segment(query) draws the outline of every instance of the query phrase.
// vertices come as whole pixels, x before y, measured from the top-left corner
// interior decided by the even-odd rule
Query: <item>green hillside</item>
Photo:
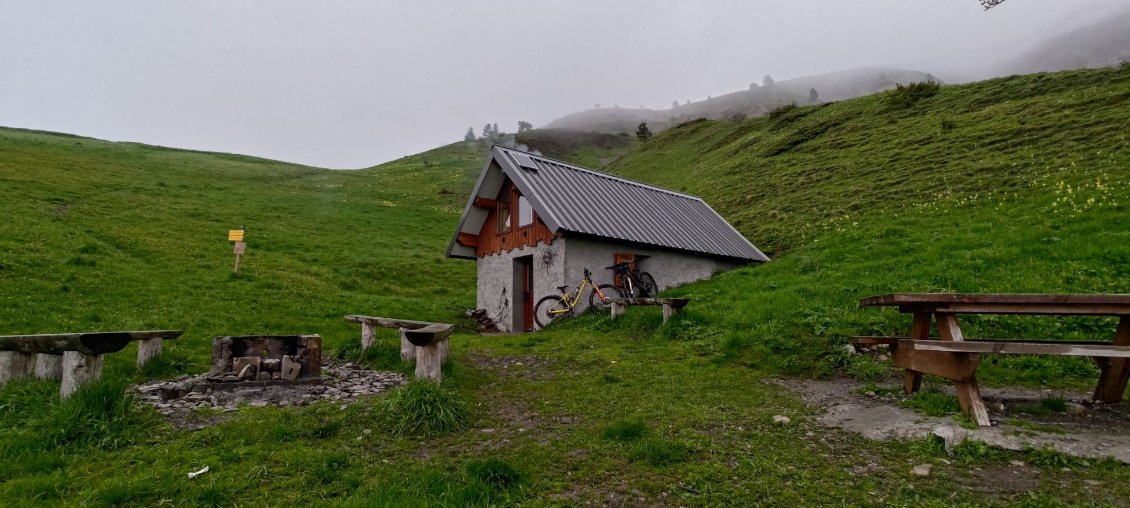
[[[8,505],[152,506],[156,505],[555,506],[752,505],[1037,506],[1122,504],[1130,490],[1130,469],[1112,461],[1082,461],[1042,450],[1011,453],[968,444],[951,455],[927,440],[879,443],[817,425],[814,410],[767,380],[785,374],[822,377],[840,373],[883,383],[892,373],[884,364],[839,353],[849,334],[902,332],[910,325],[901,314],[855,309],[859,297],[895,291],[1130,292],[1130,240],[1125,206],[1130,200],[1130,143],[1123,127],[1130,122],[1130,68],[1015,77],[911,94],[878,95],[826,105],[783,110],[746,122],[698,121],[668,130],[612,163],[612,172],[701,195],[775,260],[670,291],[696,301],[666,326],[656,309],[634,309],[616,322],[590,314],[533,335],[478,337],[459,315],[474,304],[474,264],[441,257],[487,149],[479,143],[458,143],[361,171],[333,171],[233,155],[204,153],[0,128],[0,180],[7,220],[0,222],[0,334],[119,329],[184,328],[160,360],[139,373],[133,367],[132,347],[109,357],[103,382],[59,404],[54,382],[20,381],[0,388],[0,498]],[[178,430],[123,395],[126,383],[205,371],[211,336],[256,333],[321,333],[331,349],[356,360],[358,328],[341,317],[351,312],[460,323],[440,394],[461,402],[470,423],[464,429],[430,435],[402,434],[386,417],[397,402],[389,396],[344,407],[327,402],[301,408],[245,407],[228,415],[201,408],[199,418],[217,422],[201,431]],[[985,383],[1086,387],[1096,371],[1085,361],[1001,358],[982,368]],[[967,333],[1047,339],[1108,334],[1108,322],[970,319]],[[586,148],[554,139],[554,152],[592,166],[626,149],[619,142]],[[395,339],[387,331],[362,362],[399,371]],[[248,226],[249,252],[237,277],[226,230]],[[1022,483],[1008,472],[1014,460],[1025,461]],[[910,473],[921,462],[935,465],[926,478]],[[205,466],[211,472],[190,481],[185,474]],[[788,415],[792,424],[774,424],[774,415]]]
[[[1130,68],[1019,76],[947,88],[904,106],[894,92],[821,106],[793,109],[740,123],[696,121],[660,134],[650,145],[617,161],[615,172],[702,196],[776,261],[675,291],[681,294],[712,295],[720,305],[707,306],[701,320],[727,341],[726,354],[761,366],[775,363],[793,373],[827,372],[846,361],[834,353],[850,334],[906,332],[908,324],[902,316],[853,309],[859,297],[892,292],[1031,292],[1130,293],[1130,139],[1124,126],[1130,124]],[[1063,338],[1097,333],[1094,321],[989,318],[969,318],[972,336]],[[1073,383],[1076,370],[1092,383],[1094,370],[1089,361],[1055,361],[1010,357],[999,360],[1010,368],[988,370],[989,379],[1015,375],[1039,383]],[[1013,369],[1013,363],[1048,362],[1047,368]]]

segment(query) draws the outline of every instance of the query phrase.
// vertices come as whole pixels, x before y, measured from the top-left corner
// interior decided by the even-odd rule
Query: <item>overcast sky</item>
[[[332,168],[362,168],[461,139],[468,127],[496,121],[502,131],[513,132],[519,119],[542,125],[562,115],[600,104],[665,108],[674,100],[694,100],[741,89],[768,73],[778,80],[862,66],[896,66],[931,72],[950,82],[978,74],[990,62],[1015,54],[1049,36],[1086,24],[1126,4],[1126,0],[1010,0],[987,12],[974,0],[524,1],[154,1],[48,1],[0,0],[0,125],[67,132],[106,139],[247,154]]]

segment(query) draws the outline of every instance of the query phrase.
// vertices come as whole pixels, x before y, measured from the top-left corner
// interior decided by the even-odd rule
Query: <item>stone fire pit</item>
[[[321,337],[314,335],[294,335],[290,336],[263,336],[217,337],[213,343],[212,367],[209,373],[192,376],[182,376],[172,381],[156,381],[139,385],[133,389],[140,400],[153,406],[177,427],[195,429],[216,423],[223,419],[222,414],[236,411],[242,406],[302,406],[319,401],[330,401],[347,405],[364,396],[373,395],[403,384],[408,380],[400,373],[372,371],[363,365],[321,356]]]

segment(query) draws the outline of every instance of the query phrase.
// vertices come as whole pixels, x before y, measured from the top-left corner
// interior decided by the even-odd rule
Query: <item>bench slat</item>
[[[15,351],[27,353],[39,353],[60,355],[67,351],[73,351],[88,355],[98,355],[116,352],[124,348],[129,342],[137,340],[146,340],[158,338],[172,340],[183,334],[183,330],[158,330],[154,331],[128,331],[24,335],[0,336],[0,351]]]
[[[1005,341],[965,341],[961,342],[937,340],[919,340],[903,339],[898,341],[898,347],[919,351],[959,352],[966,353],[1030,354],[1045,355],[1120,358],[1130,358],[1130,346],[1116,346],[1108,343],[1060,342],[1045,341],[1033,342]]]
[[[614,298],[609,300],[613,303],[627,306],[640,305],[670,305],[676,308],[681,308],[686,306],[690,300],[686,298]]]
[[[343,318],[348,321],[367,324],[396,329],[405,328],[413,330],[427,327],[436,323],[402,319],[356,315],[347,315]]]
[[[450,336],[454,329],[454,325],[448,324],[435,323],[423,328],[413,329],[405,329],[404,336],[414,345],[420,347],[428,346],[446,339]]]

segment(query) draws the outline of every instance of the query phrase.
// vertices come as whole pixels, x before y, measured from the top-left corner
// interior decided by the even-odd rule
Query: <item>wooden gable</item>
[[[460,245],[475,248],[477,257],[509,251],[523,246],[536,246],[539,241],[550,245],[556,236],[544,223],[528,202],[524,199],[519,191],[508,178],[495,199],[474,198],[473,206],[488,210],[488,215],[478,235],[459,234],[456,240]]]

